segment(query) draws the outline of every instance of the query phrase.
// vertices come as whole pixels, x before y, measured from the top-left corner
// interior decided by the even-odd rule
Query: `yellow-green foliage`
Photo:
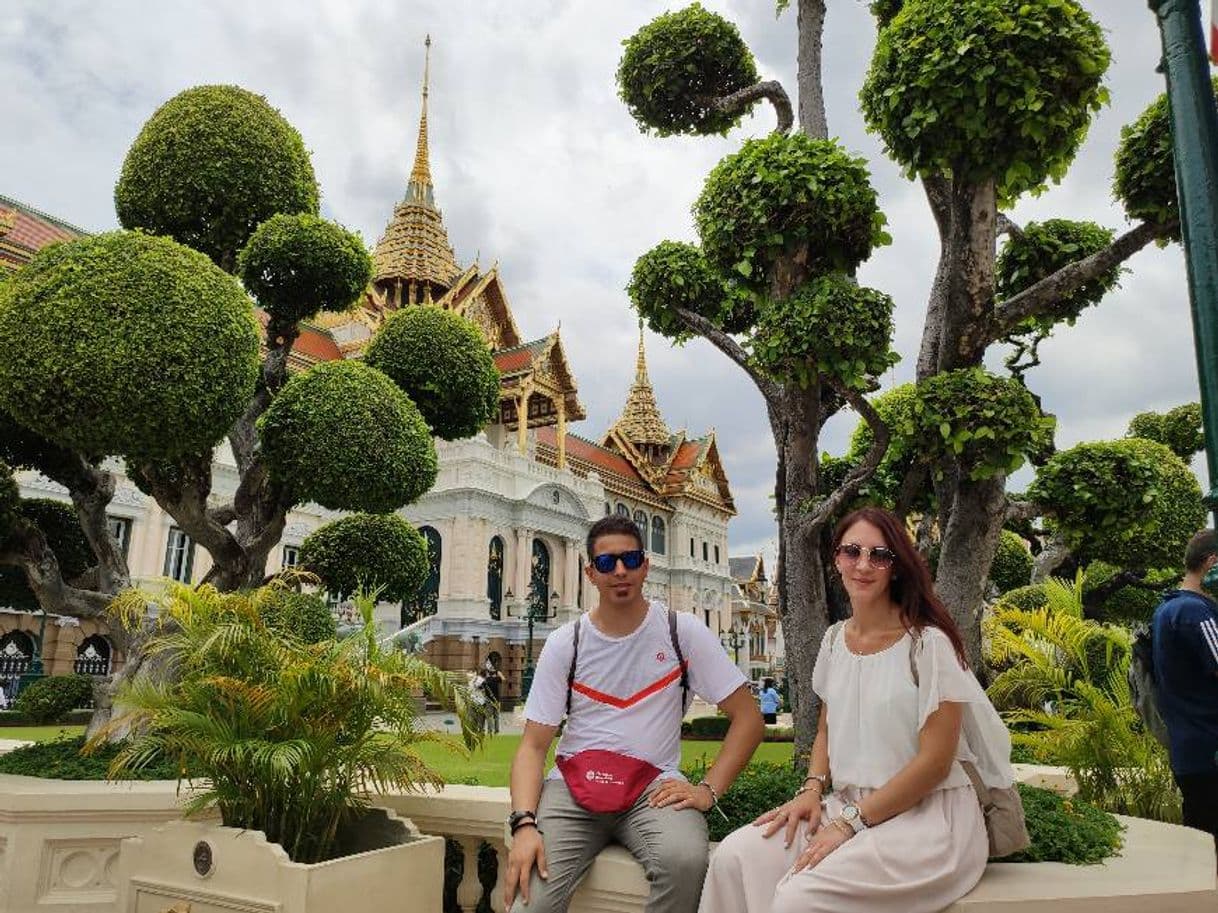
[[[374,597],[357,598],[362,630],[346,639],[308,643],[264,618],[264,602],[277,596],[266,589],[223,595],[207,584],[196,589],[172,583],[165,593],[154,597],[128,590],[112,606],[113,621],[128,626],[151,625],[143,656],[158,675],[142,675],[126,682],[115,699],[120,713],[89,745],[98,749],[114,732],[135,732],[110,765],[114,779],[166,758],[201,780],[203,788],[186,802],[187,815],[216,807],[225,826],[259,830],[284,847],[294,862],[316,862],[335,855],[338,827],[362,811],[372,793],[440,785],[440,776],[421,759],[415,747],[424,742],[455,743],[419,726],[420,691],[455,708],[468,746],[476,744],[467,694],[443,673],[415,656],[382,646],[373,617]],[[160,612],[148,620],[147,609],[154,598]]]
[[[1165,749],[1142,728],[1130,700],[1127,678],[1132,635],[1123,627],[1099,624],[1083,618],[1081,573],[1074,583],[1053,579],[1043,584],[1046,603],[1041,609],[1027,610],[998,604],[985,626],[987,663],[1000,670],[987,691],[1013,730],[1014,742],[1029,746],[1038,758],[1068,767],[1079,785],[1081,798],[1111,812],[1178,822],[1179,803]]]

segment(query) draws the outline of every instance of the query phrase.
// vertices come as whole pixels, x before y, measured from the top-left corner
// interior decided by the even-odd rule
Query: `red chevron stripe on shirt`
[[[675,668],[669,673],[636,693],[626,698],[620,698],[597,690],[580,682],[574,682],[572,686],[573,690],[584,695],[592,700],[622,709],[628,708],[676,681],[680,678],[683,669],[687,667],[688,662]]]

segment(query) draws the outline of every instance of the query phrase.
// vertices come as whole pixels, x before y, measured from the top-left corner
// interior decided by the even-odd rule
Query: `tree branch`
[[[997,214],[996,231],[996,236],[1007,234],[1013,238],[1021,240],[1024,236],[1023,229],[1004,213],[1000,212]]]
[[[1006,338],[1030,317],[1051,316],[1061,300],[1084,284],[1094,280],[1121,263],[1153,241],[1165,236],[1174,228],[1176,223],[1161,225],[1144,222],[1113,241],[1110,245],[1083,259],[1067,265],[1028,288],[998,305],[995,309],[990,342]]]
[[[0,546],[0,565],[14,565],[24,569],[29,586],[43,610],[80,618],[97,617],[105,612],[113,596],[109,593],[73,587],[64,580],[60,566],[42,531],[36,524],[20,519]]]
[[[1005,522],[1029,521],[1043,514],[1043,508],[1037,502],[1008,499]]]
[[[716,99],[713,103],[713,108],[728,114],[741,113],[758,100],[767,99],[773,104],[777,118],[776,133],[786,134],[791,130],[794,120],[792,105],[790,99],[785,90],[777,80],[769,80],[760,82],[727,96]]]
[[[779,385],[758,372],[751,362],[747,353],[732,337],[718,328],[703,316],[683,308],[678,308],[676,312],[689,329],[705,338],[742,369],[749,377],[768,402],[775,401],[781,398],[782,393]]]
[[[863,462],[848,473],[840,486],[818,505],[811,518],[812,527],[818,528],[824,525],[850,498],[854,497],[861,485],[874,474],[888,447],[890,436],[889,429],[872,406],[860,392],[834,379],[827,379],[831,387],[847,401],[864,419],[872,430],[873,442]]]
[[[228,529],[213,516],[208,504],[211,487],[211,453],[185,457],[177,464],[166,469],[147,464],[132,467],[133,471],[138,473],[145,488],[191,539],[210,553],[216,565],[243,563],[244,552],[237,540]]]

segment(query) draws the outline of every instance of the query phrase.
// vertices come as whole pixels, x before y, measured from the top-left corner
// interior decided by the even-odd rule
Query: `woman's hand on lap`
[[[850,839],[854,835],[847,835],[844,828],[837,826],[828,826],[819,828],[818,832],[812,836],[806,849],[798,856],[792,869],[792,873],[797,873],[807,868],[813,868],[832,852]]]
[[[761,815],[753,822],[753,826],[767,826],[762,837],[768,838],[785,828],[784,846],[790,846],[799,830],[800,821],[807,821],[806,833],[810,836],[816,833],[820,827],[821,819],[821,802],[819,790],[812,789],[807,791],[778,807]]]

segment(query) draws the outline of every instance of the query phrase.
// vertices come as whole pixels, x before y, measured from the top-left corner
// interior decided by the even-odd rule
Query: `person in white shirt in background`
[[[708,627],[690,613],[675,613],[643,596],[648,564],[639,530],[628,517],[610,516],[595,522],[587,537],[588,578],[600,594],[598,607],[547,637],[525,707],[525,729],[511,768],[512,840],[505,882],[505,906],[514,913],[564,913],[578,881],[607,843],[621,843],[641,862],[651,886],[646,913],[694,913],[707,864],[707,827],[704,815],[727,790],[760,742],[765,728],[745,680]],[[721,751],[699,784],[688,783],[680,772],[680,726],[690,691],[719,707],[731,720]],[[556,752],[558,763],[543,780],[545,758],[565,715],[566,724]]]
[[[949,907],[972,889],[983,874],[988,854],[987,834],[978,797],[961,762],[972,763],[985,786],[1007,788],[1013,783],[1009,733],[965,662],[962,636],[935,592],[929,571],[899,517],[878,508],[864,508],[847,516],[834,531],[834,566],[850,599],[852,619],[832,626],[823,638],[811,683],[823,703],[806,781],[793,799],[729,835],[715,850],[702,894],[700,913],[928,913]]]

